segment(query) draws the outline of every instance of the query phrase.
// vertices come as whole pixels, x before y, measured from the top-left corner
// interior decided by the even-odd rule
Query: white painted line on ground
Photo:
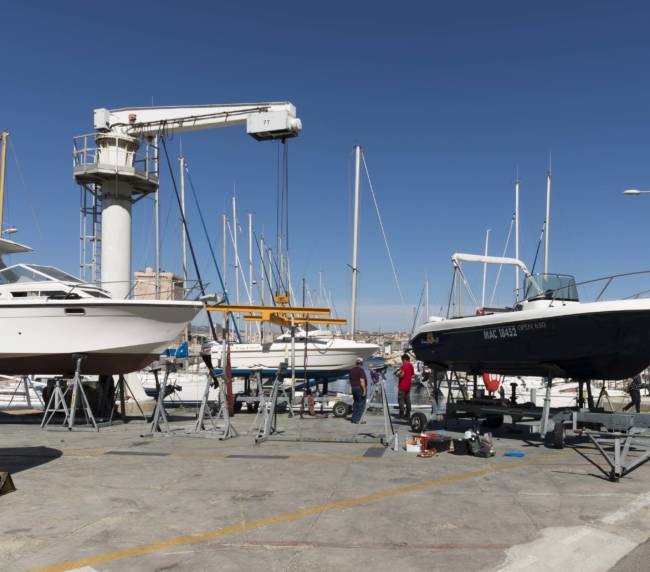
[[[506,551],[506,562],[497,568],[498,572],[534,572],[544,570],[567,570],[597,572],[606,572],[622,558],[638,546],[639,541],[603,529],[598,526],[615,524],[650,506],[650,492],[640,496],[621,509],[613,512],[590,525],[567,527],[550,527],[542,530],[540,537],[530,542],[513,546]]]
[[[639,496],[632,502],[625,507],[610,514],[601,519],[601,522],[608,524],[614,524],[623,520],[632,514],[650,506],[650,492]]]

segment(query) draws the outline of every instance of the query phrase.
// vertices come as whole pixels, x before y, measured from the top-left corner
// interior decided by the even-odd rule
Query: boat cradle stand
[[[11,407],[14,399],[17,395],[21,395],[24,397],[27,404],[27,409],[32,409],[32,402],[31,393],[35,394],[40,405],[44,410],[45,404],[40,394],[34,388],[32,375],[23,375],[19,379],[8,403],[7,408]]]
[[[577,435],[586,435],[599,451],[609,466],[609,471],[607,475],[612,482],[616,482],[650,460],[650,414],[607,413],[591,412],[582,410],[573,412],[571,421],[573,433]],[[600,431],[579,427],[580,423],[587,424],[594,424],[601,427]],[[639,454],[634,456],[629,453],[633,450]]]
[[[206,381],[199,411],[196,421],[190,433],[194,435],[202,434],[209,436],[217,436],[220,440],[225,440],[239,435],[236,429],[231,422],[227,393],[225,390],[225,383],[226,379],[223,368],[210,368],[206,376]],[[218,391],[218,409],[216,415],[212,413],[209,402],[209,393],[211,388],[216,388]],[[223,422],[223,427],[219,427],[219,422]],[[205,423],[209,423],[208,427]]]
[[[148,437],[152,436],[156,433],[160,433],[165,436],[170,436],[172,433],[170,429],[167,413],[164,404],[165,395],[166,397],[169,374],[176,371],[176,363],[172,360],[165,362],[165,372],[162,383],[159,380],[160,365],[156,362],[152,365],[151,370],[155,378],[156,386],[158,390],[156,404],[149,429],[148,433],[141,435],[143,437]]]
[[[86,355],[82,354],[73,354],[72,357],[76,362],[74,375],[71,382],[67,383],[65,390],[62,389],[61,382],[57,380],[51,395],[45,408],[41,424],[41,429],[47,428],[52,421],[55,413],[64,413],[63,427],[71,431],[75,429],[93,429],[99,432],[99,426],[94,416],[83,387],[81,380],[81,367]],[[76,420],[77,402],[80,401],[85,420],[85,427],[77,427]],[[71,401],[69,408],[66,403],[66,397],[71,392]]]
[[[259,444],[265,441],[273,439],[279,439],[281,432],[278,427],[277,417],[278,413],[278,405],[282,404],[286,405],[288,416],[293,419],[298,432],[298,438],[283,438],[279,440],[292,440],[303,441],[299,428],[295,422],[295,416],[293,412],[292,401],[289,397],[284,386],[284,380],[287,376],[287,370],[286,363],[282,362],[274,379],[269,396],[267,399],[263,389],[261,371],[256,373],[259,391],[260,400],[258,410],[253,425],[256,435],[254,440],[255,444]]]
[[[278,429],[277,422],[277,406],[280,401],[280,393],[282,393],[285,400],[291,404],[282,384],[284,377],[281,369],[275,379],[267,404],[261,402],[257,417],[261,420],[255,440],[256,445],[268,440],[307,442],[350,443],[367,443],[378,442],[386,446],[394,444],[395,440],[395,432],[392,421],[385,384],[385,379],[381,376],[370,384],[366,400],[363,414],[352,435],[339,437],[311,437],[301,432],[295,416],[290,406],[286,412],[294,421],[297,431],[295,436],[288,435]],[[365,431],[361,429],[366,419],[368,410],[380,408],[383,418],[383,432],[379,434]]]

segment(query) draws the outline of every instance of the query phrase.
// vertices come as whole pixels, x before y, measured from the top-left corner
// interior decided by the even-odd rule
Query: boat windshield
[[[53,267],[48,266],[17,264],[6,268],[0,271],[0,284],[13,284],[23,282],[63,281],[81,283],[83,282],[73,276]]]
[[[535,300],[542,299],[579,302],[577,289],[574,277],[569,275],[549,274],[536,274],[531,276],[527,276],[525,280],[525,296],[526,300]]]
[[[83,281],[57,268],[49,266],[37,265],[28,265],[32,268],[42,273],[47,275],[56,280],[70,282],[83,283]]]

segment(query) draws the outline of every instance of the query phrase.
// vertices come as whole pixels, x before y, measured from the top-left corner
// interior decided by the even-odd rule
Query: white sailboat
[[[337,337],[330,331],[317,329],[300,330],[295,334],[295,362],[296,376],[315,378],[323,377],[332,378],[348,372],[355,364],[356,358],[368,359],[377,351],[378,346],[374,344],[364,343]],[[272,343],[243,343],[230,345],[230,362],[234,375],[247,375],[256,370],[262,370],[263,375],[272,375],[280,366],[282,362],[291,364],[292,348],[291,334],[279,335]],[[209,342],[204,351],[210,351],[214,366],[225,367],[222,343]]]

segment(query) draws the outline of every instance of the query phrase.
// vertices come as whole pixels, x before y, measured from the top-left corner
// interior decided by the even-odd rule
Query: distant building
[[[134,280],[135,284],[134,295],[135,299],[157,299],[156,292],[156,274],[152,267],[148,267],[143,271],[138,271],[134,273]],[[160,279],[160,294],[159,299],[164,300],[180,300],[184,299],[184,282],[182,277],[178,276],[172,272],[166,272],[162,271],[159,273]]]

